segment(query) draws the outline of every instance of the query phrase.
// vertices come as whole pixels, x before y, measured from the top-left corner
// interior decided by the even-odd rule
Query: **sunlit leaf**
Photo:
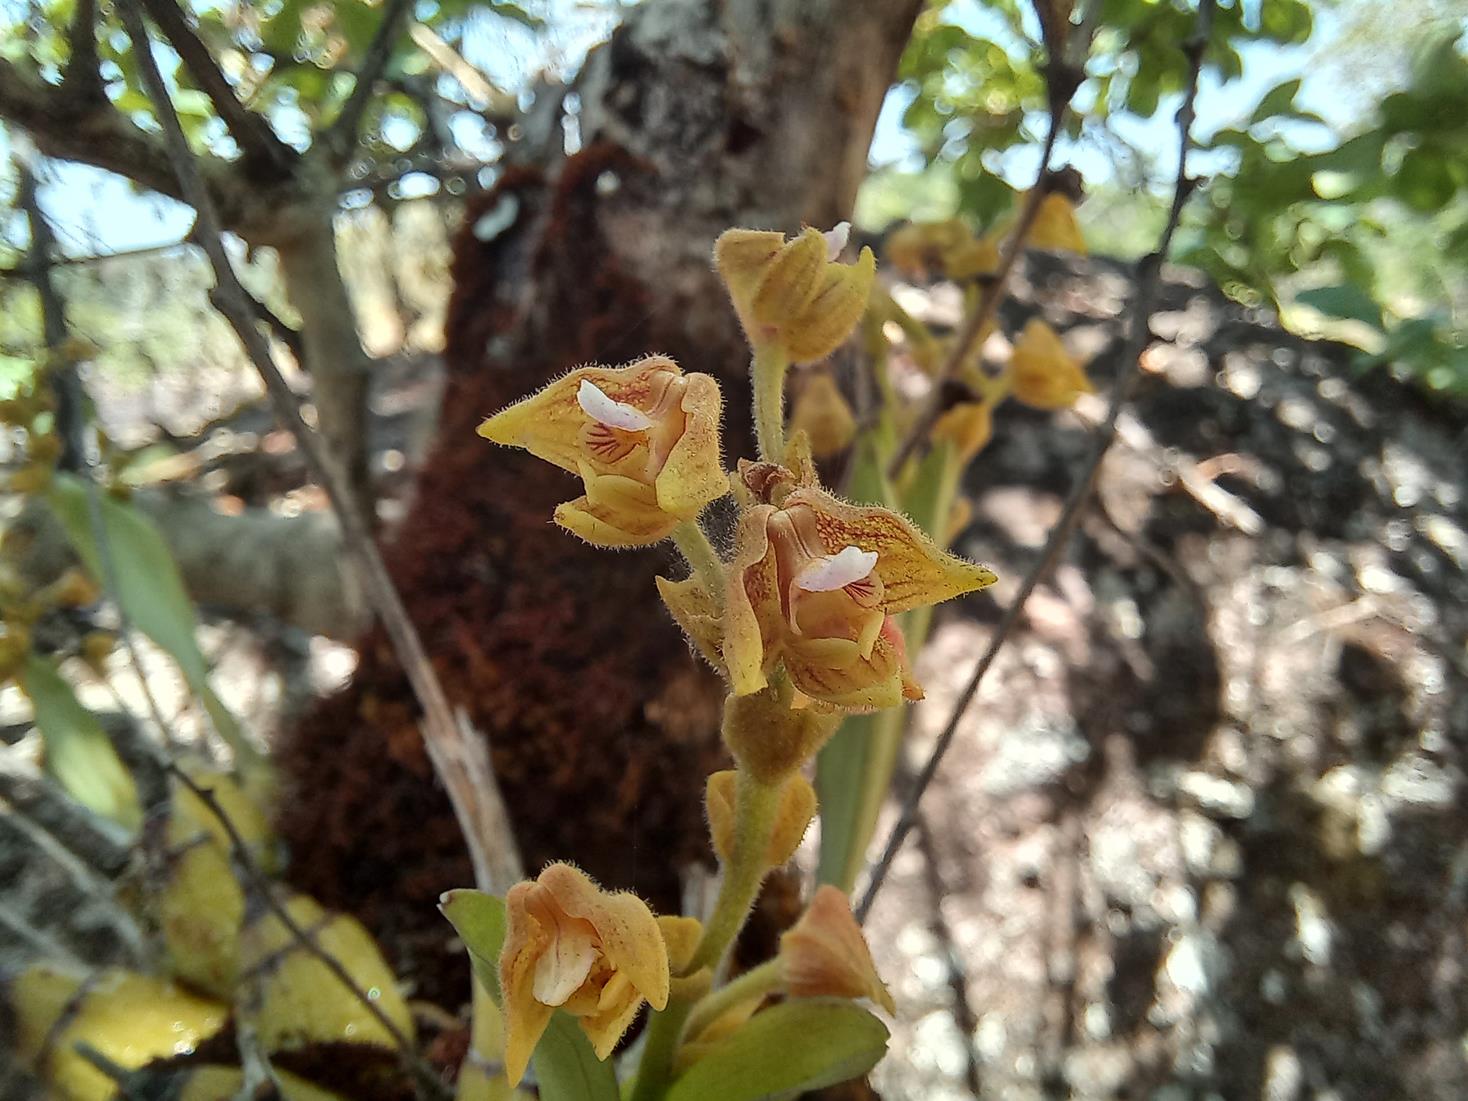
[[[132,623],[172,657],[192,690],[196,693],[218,731],[240,757],[253,761],[259,755],[210,686],[207,665],[196,640],[196,616],[170,551],[154,523],[136,509],[107,495],[99,495],[97,509],[118,591],[114,595]],[[93,577],[106,587],[110,579],[94,535],[93,510],[87,487],[73,475],[57,474],[47,499],[63,526],[72,545]]]
[[[885,1054],[889,1031],[873,1014],[849,1001],[837,999],[797,999],[760,1011],[726,1040],[713,1047],[676,1080],[666,1096],[669,1101],[754,1101],[797,1097],[800,1093],[843,1082],[867,1073]]]
[[[142,811],[136,786],[98,719],[79,702],[71,687],[48,659],[31,653],[20,676],[20,685],[33,704],[36,727],[44,741],[46,769],[69,795],[93,811],[132,830],[141,825]]]

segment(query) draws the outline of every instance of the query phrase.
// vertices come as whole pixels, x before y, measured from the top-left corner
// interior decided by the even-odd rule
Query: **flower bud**
[[[782,936],[778,959],[787,991],[793,997],[821,997],[869,998],[890,1013],[895,1013],[895,1005],[889,992],[877,973],[861,929],[852,914],[846,895],[833,885],[819,887],[803,917]]]
[[[803,775],[794,771],[784,780],[764,863],[769,868],[779,867],[791,859],[804,836],[817,810],[817,798],[813,787]],[[737,773],[731,769],[712,773],[708,779],[706,791],[706,806],[713,846],[721,861],[727,863],[731,856],[737,815]]]
[[[849,336],[864,312],[875,274],[875,256],[865,247],[854,265],[837,261],[849,227],[844,223],[828,234],[810,227],[790,242],[776,232],[732,229],[721,235],[715,245],[714,259],[752,347],[778,349],[789,362],[806,363],[825,358]]]

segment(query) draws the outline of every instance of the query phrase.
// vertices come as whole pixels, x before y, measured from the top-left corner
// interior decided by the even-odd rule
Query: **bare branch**
[[[496,85],[432,29],[421,23],[414,22],[408,29],[412,40],[441,70],[451,76],[469,96],[483,104],[486,114],[497,117],[512,117],[516,109],[514,97]]]
[[[248,160],[267,165],[282,174],[288,174],[297,155],[277,137],[264,117],[246,108],[217,64],[209,48],[190,24],[186,16],[173,0],[142,0],[153,21],[207,96]]]
[[[1128,395],[1138,361],[1150,338],[1150,320],[1163,260],[1170,249],[1186,201],[1195,184],[1187,175],[1187,157],[1202,61],[1210,33],[1215,0],[1200,0],[1195,34],[1183,47],[1191,61],[1187,92],[1177,115],[1179,135],[1179,162],[1168,219],[1155,250],[1139,262],[1136,292],[1130,310],[1130,327],[1119,359],[1118,373],[1111,390],[1108,415],[1096,431],[1091,452],[1038,559],[1025,578],[961,693],[904,803],[902,813],[889,834],[881,855],[872,868],[867,888],[854,914],[864,922],[897,854],[917,819],[919,800],[931,782],[985,676],[1018,623],[1029,597],[1058,561],[1092,494],[1102,461],[1117,433],[1117,422]]]
[[[412,7],[410,0],[386,0],[381,20],[356,75],[356,84],[336,120],[322,139],[327,155],[338,164],[344,163],[349,159],[357,140],[362,118],[373,95],[375,85],[390,60],[393,48],[403,31],[403,24]]]
[[[30,134],[40,152],[49,157],[91,165],[115,173],[160,194],[182,201],[182,190],[167,164],[165,148],[159,137],[139,129],[106,101],[94,102],[71,96],[65,87],[50,84],[0,58],[0,117]],[[200,167],[209,193],[228,226],[236,229],[249,202],[233,178],[238,172],[225,162],[206,157]]]
[[[43,334],[46,346],[55,354],[62,348],[68,333],[64,304],[54,285],[52,271],[55,241],[53,232],[39,205],[36,180],[29,157],[22,152],[12,157],[18,172],[18,204],[27,218],[31,238],[25,263],[27,277],[37,291],[41,306]],[[84,397],[75,363],[61,363],[50,378],[56,401],[56,428],[62,449],[57,463],[62,470],[79,470],[84,461]]]
[[[211,261],[216,279],[215,298],[262,377],[278,417],[295,437],[314,478],[323,486],[340,521],[345,547],[357,559],[368,594],[424,713],[423,735],[431,762],[449,795],[466,839],[479,887],[500,893],[523,875],[509,820],[491,765],[485,740],[459,724],[415,627],[394,586],[364,518],[317,435],[302,420],[297,399],[282,376],[256,320],[249,297],[236,276],[223,243],[219,221],[151,54],[142,48],[137,52],[141,75],[163,125],[169,159],[184,194],[197,211],[196,237]],[[146,43],[146,32],[134,0],[124,0],[118,8],[134,44]]]
[[[70,55],[63,73],[63,87],[77,99],[99,104],[107,102],[100,75],[96,36],[97,0],[77,0],[68,31]]]

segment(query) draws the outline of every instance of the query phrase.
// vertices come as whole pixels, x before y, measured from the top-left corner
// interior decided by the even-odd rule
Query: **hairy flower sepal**
[[[990,569],[943,552],[905,518],[885,508],[848,505],[815,486],[765,479],[781,489],[777,502],[747,506],[740,519],[736,549],[728,569],[722,654],[736,698],[764,690],[774,669],[782,664],[795,688],[822,710],[861,711],[889,707],[922,694],[908,667],[904,640],[892,616],[982,588],[997,580]]]
[[[666,539],[681,522],[695,519],[704,507],[727,491],[727,477],[720,462],[719,429],[722,396],[713,377],[696,373],[685,375],[669,357],[651,356],[619,368],[592,366],[574,370],[483,422],[478,434],[504,445],[517,446],[582,478],[586,495],[558,507],[554,516],[558,524],[596,545],[616,547],[646,545]]]
[[[520,1082],[539,1039],[558,1007],[576,1018],[600,1059],[607,1058],[645,1001],[660,1010],[668,1003],[670,976],[669,959],[662,928],[645,903],[632,894],[604,892],[581,871],[561,862],[548,865],[536,879],[512,886],[506,898],[507,928],[499,965],[506,1024],[505,1062],[511,1086]]]
[[[780,232],[733,229],[725,231],[715,243],[715,261],[753,348],[780,348],[786,361],[797,364],[819,361],[832,353],[850,335],[865,310],[875,274],[875,257],[870,248],[863,248],[855,264],[839,262],[850,226],[843,222],[827,234],[809,227],[790,242]]]

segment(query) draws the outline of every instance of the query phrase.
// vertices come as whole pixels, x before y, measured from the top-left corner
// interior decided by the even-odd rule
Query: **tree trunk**
[[[496,188],[470,205],[457,240],[446,354],[449,376],[440,434],[389,562],[447,687],[490,741],[530,868],[552,858],[572,858],[607,884],[636,888],[664,913],[679,909],[680,869],[706,856],[702,809],[703,775],[722,760],[716,733],[720,689],[715,677],[698,663],[656,599],[653,576],[682,570],[665,548],[618,554],[588,548],[549,523],[555,505],[580,494],[574,478],[528,457],[494,448],[473,435],[479,419],[580,362],[621,363],[656,350],[721,379],[726,393],[726,439],[731,456],[750,455],[747,350],[710,262],[713,239],[730,224],[796,230],[802,222],[826,226],[850,215],[877,114],[921,0],[663,0],[640,7],[586,65],[576,85],[580,149],[508,168]],[[364,916],[419,979],[424,995],[457,999],[465,986],[433,906],[440,891],[470,881],[468,864],[447,803],[433,785],[411,696],[385,644],[374,634],[352,687],[320,708],[285,739],[282,763],[297,790],[282,822],[300,886]]]
[[[335,237],[334,216],[337,189],[332,180],[323,188],[320,200],[306,200],[281,219],[285,228],[271,237],[279,258],[281,276],[289,299],[301,317],[301,337],[305,368],[312,381],[311,399],[317,413],[319,428],[332,456],[369,524],[375,517],[367,450],[367,404],[370,362],[360,342],[358,321],[340,271]]]

